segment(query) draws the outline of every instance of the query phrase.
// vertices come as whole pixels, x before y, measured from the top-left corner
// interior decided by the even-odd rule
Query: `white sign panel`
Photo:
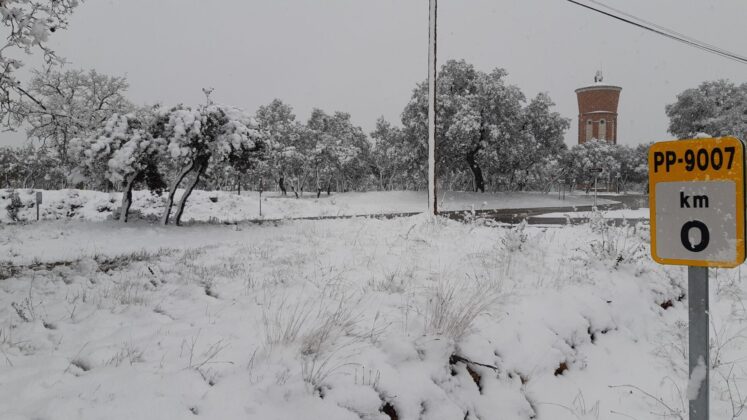
[[[701,259],[717,261],[734,261],[737,257],[738,238],[735,219],[736,215],[736,187],[734,181],[711,181],[707,182],[663,182],[656,185],[657,206],[656,211],[656,255],[661,258],[680,260],[692,260]]]

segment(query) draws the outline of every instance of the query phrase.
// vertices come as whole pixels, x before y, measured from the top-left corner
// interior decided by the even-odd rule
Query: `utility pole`
[[[436,144],[435,140],[436,128],[436,104],[437,48],[437,0],[429,0],[429,47],[428,62],[429,66],[428,81],[429,107],[428,114],[428,210],[430,215],[438,215],[436,183]]]

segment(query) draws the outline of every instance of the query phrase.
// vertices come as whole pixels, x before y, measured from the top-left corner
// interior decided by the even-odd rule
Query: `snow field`
[[[550,419],[651,418],[653,413],[684,419],[687,406],[685,269],[655,265],[648,256],[647,226],[607,227],[598,222],[582,226],[493,228],[479,222],[466,224],[417,216],[390,220],[297,221],[257,226],[196,225],[179,229],[147,225],[62,221],[0,226],[0,319],[0,417],[24,419],[181,419],[185,418],[262,419]],[[740,418],[738,395],[744,395],[745,293],[739,270],[713,270],[713,418]]]
[[[650,208],[641,208],[633,210],[629,209],[600,211],[600,215],[605,218],[636,219],[649,219],[650,215]],[[596,216],[595,212],[587,211],[580,212],[562,212],[548,213],[536,216],[533,217],[538,218],[548,218],[563,217],[573,219],[577,219],[592,218]]]
[[[325,192],[318,200],[315,194],[306,194],[300,199],[295,199],[292,193],[284,197],[275,192],[262,193],[262,217],[259,213],[259,192],[243,190],[240,196],[233,192],[195,190],[189,199],[185,209],[184,221],[212,222],[233,222],[252,219],[276,219],[305,217],[376,214],[381,213],[422,212],[427,210],[427,192],[404,191],[335,193],[328,197]],[[111,218],[111,214],[119,209],[121,202],[121,193],[109,193],[81,190],[43,191],[43,202],[40,208],[40,219],[45,220],[57,220],[66,219],[100,221]],[[553,194],[531,193],[493,193],[447,192],[440,195],[442,210],[473,210],[504,208],[559,207],[589,205],[593,204],[593,196],[569,196],[563,201]],[[132,216],[158,221],[164,209],[164,198],[154,195],[147,191],[134,191],[133,195]],[[28,221],[36,221],[35,190],[17,190],[23,205],[19,212],[20,219]],[[6,208],[10,201],[11,190],[0,190],[0,223],[6,223],[10,221]],[[607,200],[599,200],[603,204],[612,202]],[[178,191],[177,200],[182,195]]]

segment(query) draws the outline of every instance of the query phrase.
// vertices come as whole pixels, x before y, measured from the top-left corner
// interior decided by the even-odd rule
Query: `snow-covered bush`
[[[476,318],[486,313],[498,300],[499,296],[489,283],[458,281],[451,279],[438,279],[428,292],[428,299],[424,310],[425,324],[425,331],[429,334],[442,335],[452,340],[457,341],[470,331],[471,326]]]
[[[261,141],[260,135],[253,118],[237,108],[219,105],[209,104],[193,109],[188,107],[178,106],[164,113],[163,136],[169,156],[175,161],[178,171],[170,183],[166,206],[162,218],[162,224],[168,224],[176,191],[187,176],[193,176],[179,202],[174,222],[179,226],[187,199],[210,164],[228,162],[240,155],[247,159],[247,151],[257,150]]]
[[[80,158],[82,175],[88,178],[103,177],[115,185],[121,186],[123,194],[119,220],[126,222],[132,201],[132,190],[136,180],[147,172],[159,172],[155,168],[166,153],[166,141],[159,136],[158,114],[159,110],[155,108],[154,113],[150,110],[140,110],[139,112],[122,115],[116,114],[109,118],[101,129],[92,137],[79,140],[74,144]]]
[[[526,230],[527,223],[525,219],[522,222],[507,230],[501,241],[504,251],[511,253],[521,251],[527,241],[528,237]]]
[[[600,215],[597,215],[590,220],[590,227],[596,238],[589,243],[589,257],[590,261],[600,261],[614,269],[618,268],[623,264],[634,264],[646,257],[647,253],[645,245],[636,234],[637,230],[635,226],[613,226]]]
[[[23,206],[19,196],[15,191],[11,190],[9,194],[9,201],[5,208],[11,221],[15,222],[19,221],[19,211]]]

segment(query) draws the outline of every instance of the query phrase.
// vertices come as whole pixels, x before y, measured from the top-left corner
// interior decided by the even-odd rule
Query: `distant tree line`
[[[179,222],[187,199],[194,188],[215,189],[270,188],[295,197],[313,191],[317,196],[334,191],[424,189],[426,185],[427,83],[417,83],[397,125],[380,118],[369,135],[352,123],[349,113],[313,110],[308,121],[298,121],[290,105],[276,99],[250,115],[234,107],[212,104],[208,90],[206,105],[138,107],[126,99],[127,80],[90,71],[60,69],[61,61],[46,43],[52,33],[65,28],[78,0],[17,0],[0,6],[7,32],[0,53],[0,122],[6,130],[27,127],[28,145],[18,148],[0,147],[0,187],[53,189],[69,187],[123,191],[121,219],[126,221],[133,189],[147,189],[166,197],[162,223]],[[463,60],[444,63],[437,83],[437,164],[439,181],[445,189],[483,191],[549,190],[554,186],[588,186],[595,175],[620,188],[645,182],[647,171],[647,146],[629,147],[594,141],[569,148],[562,142],[570,121],[553,111],[554,103],[544,92],[528,100],[519,88],[506,82],[506,70],[479,71]],[[747,136],[747,86],[723,81],[708,82],[684,92],[665,110],[670,119],[670,132],[680,138],[703,134]],[[17,53],[42,52],[47,70],[34,73],[30,83],[24,85],[14,75],[23,64]],[[178,203],[174,203],[178,188],[186,190]],[[603,170],[598,176],[591,168]]]
[[[126,99],[127,80],[90,71],[48,71],[35,73],[25,91],[36,100],[19,100],[13,111],[28,127],[29,146],[17,148],[0,148],[0,186],[8,188],[84,188],[123,192],[121,219],[126,220],[133,189],[145,189],[164,194],[167,207],[161,220],[179,222],[189,193],[195,188],[231,190],[252,189],[276,190],[291,197],[300,197],[305,193],[328,194],[332,192],[375,190],[421,190],[426,188],[427,87],[424,81],[416,86],[398,125],[380,118],[369,135],[353,123],[349,114],[314,109],[307,121],[298,121],[291,106],[277,99],[250,114],[237,108],[213,104],[208,94],[205,105],[136,107]],[[439,181],[445,189],[481,191],[548,191],[552,188],[587,188],[596,176],[614,188],[624,189],[646,183],[648,145],[626,147],[595,140],[569,148],[562,142],[570,121],[553,110],[553,101],[543,92],[528,100],[518,87],[508,84],[504,69],[483,73],[464,61],[448,61],[441,69],[438,86],[437,147]],[[670,120],[670,132],[680,138],[702,134],[747,136],[747,87],[717,80],[683,92],[666,110]],[[174,204],[177,189],[187,191]],[[598,175],[589,169],[601,168]]]
[[[298,196],[305,191],[322,192],[359,190],[422,189],[426,186],[427,87],[424,82],[417,85],[402,114],[401,126],[379,118],[370,136],[352,123],[350,115],[342,112],[328,113],[315,108],[307,122],[298,121],[289,105],[277,100],[259,108],[252,118],[245,116],[246,121],[257,133],[264,148],[260,159],[249,161],[244,167],[238,162],[206,166],[198,184],[200,188],[228,189],[251,183],[255,189],[261,176],[264,186]],[[448,61],[441,70],[437,92],[439,102],[437,140],[439,178],[446,188],[476,190],[524,190],[541,188],[571,172],[568,150],[562,140],[570,122],[553,110],[554,104],[546,94],[540,94],[528,101],[518,87],[505,83],[506,72],[500,68],[486,74],[463,61]],[[81,156],[71,147],[82,139],[98,136],[113,116],[137,115],[142,119],[154,110],[138,109],[125,98],[127,84],[124,79],[83,71],[35,73],[28,90],[38,100],[21,102],[17,110],[29,127],[26,133],[36,147],[2,151],[17,163],[3,173],[6,186],[62,187],[80,184]],[[115,182],[125,182],[116,177],[90,177],[97,182],[83,182],[89,188],[116,188]],[[55,164],[42,166],[46,172],[32,166],[33,157],[54,159]],[[111,159],[104,153],[99,159]]]

